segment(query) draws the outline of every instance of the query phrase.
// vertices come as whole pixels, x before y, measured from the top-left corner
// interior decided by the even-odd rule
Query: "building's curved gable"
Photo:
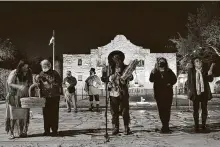
[[[119,50],[123,52],[125,55],[125,63],[128,64],[131,60],[132,59],[137,58],[142,59],[144,60],[146,55],[150,53],[150,50],[148,49],[144,49],[143,47],[135,45],[128,40],[124,35],[117,35],[111,42],[104,46],[98,48],[96,52],[98,54],[98,58],[102,58],[100,59],[102,62],[106,61],[107,63],[107,57],[109,54],[111,52],[115,50]]]
[[[176,73],[176,53],[150,53],[150,49],[146,49],[140,46],[136,45],[131,42],[123,35],[117,35],[111,42],[103,46],[92,49],[91,50],[90,54],[73,54],[69,55],[65,54],[63,56],[64,66],[63,73],[68,70],[71,70],[73,74],[76,78],[81,79],[78,83],[77,86],[79,89],[83,89],[85,79],[89,76],[89,71],[91,67],[96,69],[96,72],[99,77],[101,77],[102,66],[105,64],[108,64],[107,58],[110,52],[115,51],[113,50],[118,50],[122,51],[125,55],[125,64],[129,64],[131,60],[137,59],[141,61],[139,65],[133,74],[134,75],[134,79],[130,84],[134,86],[139,86],[146,89],[152,89],[153,87],[152,83],[149,82],[149,76],[151,71],[154,67],[156,60],[157,57],[165,57],[167,60],[171,69]],[[82,60],[82,65],[78,67],[78,63],[81,58]]]

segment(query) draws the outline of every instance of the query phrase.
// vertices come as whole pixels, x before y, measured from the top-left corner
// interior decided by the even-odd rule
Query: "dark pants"
[[[94,95],[95,99],[95,101],[99,101],[99,95]],[[93,101],[93,95],[89,95],[89,101]]]
[[[129,107],[129,98],[127,97],[119,98],[121,97],[110,97],[110,106],[112,117],[112,124],[116,126],[117,127],[119,127],[119,115],[121,110],[122,114],[122,115],[125,127],[126,126],[128,126],[130,122]]]
[[[163,96],[165,97],[157,97],[156,100],[159,113],[160,118],[162,125],[162,129],[169,129],[169,125],[171,110],[172,103],[173,97],[167,97]]]
[[[77,103],[76,105],[77,101],[76,94],[75,92],[73,93],[72,93],[68,96],[69,95],[65,95],[65,97],[67,108],[70,112],[71,110],[71,102],[73,105],[73,107],[76,111],[77,109]]]
[[[196,97],[196,98],[193,102],[193,110],[194,110],[193,114],[195,125],[197,128],[199,125],[199,112],[200,104],[201,102],[202,116],[202,124],[205,125],[206,123],[208,113],[207,109],[207,105],[208,101],[204,99],[204,94],[200,94],[202,95]]]
[[[46,133],[49,133],[51,128],[53,130],[51,131],[56,133],[58,130],[59,114],[59,105],[60,97],[58,96],[56,97],[54,97],[46,98],[46,103],[44,108],[43,109],[44,126],[44,129]]]

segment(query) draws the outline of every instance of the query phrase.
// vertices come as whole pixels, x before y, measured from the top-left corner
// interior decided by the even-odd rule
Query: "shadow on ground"
[[[68,136],[73,137],[75,136],[84,134],[85,135],[99,136],[103,136],[104,131],[105,133],[105,128],[101,129],[89,129],[73,130],[69,130],[59,131],[59,137],[63,137]],[[42,132],[41,134],[34,134],[28,136],[30,137],[41,137],[43,136]],[[111,131],[111,129],[108,129],[108,131]]]
[[[204,130],[200,129],[201,130],[197,133],[209,133],[216,132],[220,132],[220,123],[209,123],[211,124],[207,124],[207,126],[208,130],[202,131]],[[193,131],[194,127],[192,124],[191,126],[187,126],[180,128],[182,129],[178,130],[186,133],[195,134],[194,129]],[[201,129],[203,127],[200,126]]]
[[[90,129],[72,130],[68,130],[60,131],[59,133],[59,137],[64,137],[66,136],[73,137],[75,136],[85,134],[83,135],[99,136],[103,136],[104,133],[105,135],[105,128],[101,128],[103,129]],[[190,126],[176,126],[170,127],[170,128],[174,134],[177,132],[181,132],[191,134],[195,134],[195,132],[193,130],[194,126],[192,125],[188,125]],[[207,131],[203,131],[201,130],[197,133],[205,133],[220,132],[220,123],[212,123],[207,125],[209,129]],[[159,128],[153,129],[147,129],[135,130],[135,126],[133,127],[131,127],[132,134],[141,133],[159,133],[160,131],[160,129]],[[33,135],[29,135],[29,137],[42,137],[42,134],[31,134]],[[112,130],[109,127],[108,129],[108,130],[109,135]]]

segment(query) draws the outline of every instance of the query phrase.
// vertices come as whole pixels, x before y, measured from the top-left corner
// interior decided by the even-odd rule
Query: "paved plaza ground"
[[[144,108],[151,109],[157,109],[156,102],[154,98],[152,97],[147,97],[145,100],[145,102],[141,102],[141,96],[136,96],[138,97],[130,97],[130,105],[133,109],[137,108],[138,109],[146,109]],[[173,102],[172,106],[176,108],[181,107],[185,107],[192,106],[192,105],[191,101],[188,100],[186,95],[174,95]],[[83,108],[88,108],[90,104],[89,102],[89,98],[88,96],[84,96],[83,98],[80,96],[78,96],[78,107]],[[209,100],[209,105],[216,106],[220,106],[220,95],[215,94],[215,96],[213,93],[213,98],[210,102]],[[100,96],[100,107],[104,108],[106,104],[106,99],[104,96]],[[61,95],[60,107],[62,108],[66,108],[66,104],[63,97]]]
[[[93,112],[89,112],[87,108],[79,108],[79,113],[67,113],[65,108],[60,108],[59,130],[60,136],[58,137],[42,137],[43,129],[43,123],[42,110],[38,108],[32,109],[33,117],[31,120],[27,138],[17,138],[13,140],[8,140],[8,136],[4,130],[4,114],[5,104],[0,104],[0,126],[0,147],[18,147],[22,146],[35,147],[89,147],[154,147],[220,147],[220,109],[216,106],[209,105],[209,117],[207,122],[210,128],[210,132],[203,132],[196,134],[192,132],[193,124],[193,119],[191,110],[185,107],[173,107],[170,125],[173,132],[172,134],[160,134],[157,129],[161,128],[161,124],[158,115],[157,109],[153,106],[147,105],[144,107],[138,107],[135,103],[131,103],[131,129],[133,133],[127,136],[123,135],[123,122],[121,117],[120,124],[120,135],[116,136],[111,136],[111,116],[108,110],[108,132],[110,136],[109,142],[105,143],[104,133],[105,135],[105,112],[103,107],[101,113]],[[61,105],[63,105],[65,101],[61,100]]]

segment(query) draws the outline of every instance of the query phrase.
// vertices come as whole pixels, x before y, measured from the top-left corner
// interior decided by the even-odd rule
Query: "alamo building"
[[[109,53],[115,50],[121,50],[125,55],[125,64],[129,64],[131,60],[137,59],[140,61],[138,66],[137,66],[135,71],[133,72],[134,80],[130,82],[130,95],[138,93],[142,95],[146,94],[146,89],[153,89],[153,84],[149,82],[150,71],[154,68],[156,61],[157,57],[164,57],[167,59],[169,66],[174,72],[177,76],[176,53],[150,53],[150,49],[144,48],[140,46],[135,45],[123,35],[117,35],[111,42],[106,45],[99,47],[96,49],[91,49],[89,54],[63,54],[63,79],[66,75],[64,74],[69,70],[71,71],[73,76],[77,79],[78,82],[76,87],[78,92],[82,93],[83,91],[86,78],[89,76],[89,72],[90,68],[95,68],[97,76],[102,77],[102,64],[108,65],[107,56],[108,58]],[[174,87],[177,86],[177,93],[181,94],[184,90],[184,86],[187,79],[187,74],[180,74],[178,77],[178,81]],[[217,87],[220,87],[220,77],[215,77],[213,81],[210,84],[210,86],[212,93],[220,93],[220,89]],[[105,89],[104,82],[101,89]],[[215,92],[217,88],[218,92]]]
[[[66,71],[70,70],[73,76],[77,79],[78,83],[76,87],[78,90],[84,88],[85,80],[89,76],[89,72],[90,68],[96,68],[96,73],[100,78],[102,75],[102,65],[105,64],[107,65],[107,58],[110,52],[115,51],[113,50],[118,50],[122,51],[125,55],[125,64],[129,64],[131,60],[137,59],[140,61],[138,66],[134,72],[133,71],[134,80],[130,82],[130,89],[152,89],[153,84],[149,82],[149,76],[151,71],[154,67],[156,62],[156,57],[164,57],[167,59],[169,66],[174,72],[175,74],[177,73],[176,62],[176,53],[151,53],[149,49],[144,48],[140,46],[135,45],[128,40],[124,35],[117,35],[111,42],[106,45],[99,47],[96,49],[91,49],[89,54],[63,54],[63,73],[65,78]],[[104,90],[104,82],[102,88]]]

